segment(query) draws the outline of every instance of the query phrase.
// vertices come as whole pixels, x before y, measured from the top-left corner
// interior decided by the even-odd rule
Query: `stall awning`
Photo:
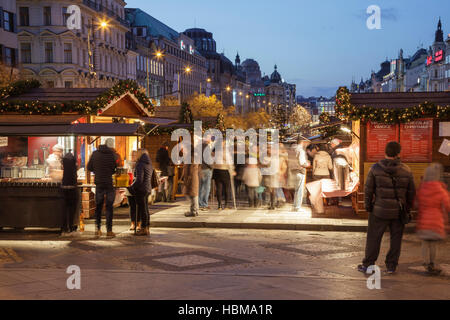
[[[139,123],[131,124],[108,123],[78,124],[54,124],[50,123],[30,124],[4,124],[0,124],[0,136],[70,136],[74,135],[79,136],[136,136],[145,134]]]
[[[62,114],[64,115],[3,115],[0,116],[0,125],[16,124],[17,125],[22,124],[26,125],[31,124],[46,124],[44,125],[50,124],[54,125],[59,124],[70,124],[84,117],[83,115]]]
[[[178,122],[178,120],[172,119],[163,118],[153,117],[147,117],[143,118],[140,118],[140,120],[145,122],[146,123],[153,125],[163,126],[168,125],[174,124]]]

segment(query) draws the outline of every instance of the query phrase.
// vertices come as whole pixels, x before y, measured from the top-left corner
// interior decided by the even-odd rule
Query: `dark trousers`
[[[269,207],[272,209],[275,208],[276,202],[277,204],[276,197],[276,188],[266,187],[266,201],[270,202],[269,203]]]
[[[131,222],[135,222],[139,221],[139,217],[136,216],[137,212],[137,205],[135,196],[127,196],[130,210],[130,218]]]
[[[314,175],[313,178],[314,181],[316,181],[324,179],[330,179],[330,175],[323,176],[321,175]]]
[[[228,170],[216,170],[216,172],[214,175],[216,187],[216,192],[219,209],[220,208],[222,207],[225,208],[227,203],[228,197],[228,187],[230,183],[230,176]],[[224,199],[223,203],[222,201],[222,196]]]
[[[113,206],[115,198],[116,193],[114,188],[110,187],[106,188],[96,186],[96,225],[99,230],[101,226],[101,219],[104,201],[106,196],[106,221],[107,231],[110,232],[112,231],[113,219]]]
[[[78,193],[76,188],[72,189],[63,189],[64,200],[65,200],[66,213],[63,217],[62,225],[61,230],[62,228],[62,232],[71,232],[76,231],[78,225],[74,223],[74,219],[76,212],[77,209]]]
[[[257,188],[255,187],[248,187],[247,185],[247,191],[248,195],[249,205],[250,207],[254,207],[254,208],[258,207],[258,195],[256,191]]]
[[[141,221],[141,229],[145,228],[149,226],[149,215],[148,200],[149,194],[139,194],[135,196],[139,221]]]
[[[388,220],[379,218],[372,214],[369,214],[369,221],[367,237],[365,258],[363,261],[364,266],[368,267],[375,264],[379,256],[382,238],[388,226],[389,227],[390,233],[390,248],[385,261],[387,268],[394,270],[397,268],[401,252],[402,239],[404,230],[404,226],[399,219],[390,219]]]

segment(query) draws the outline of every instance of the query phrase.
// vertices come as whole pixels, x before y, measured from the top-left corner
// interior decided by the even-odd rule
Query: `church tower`
[[[438,28],[435,35],[435,43],[442,43],[444,42],[444,38],[443,34],[442,25],[441,19],[439,17]]]

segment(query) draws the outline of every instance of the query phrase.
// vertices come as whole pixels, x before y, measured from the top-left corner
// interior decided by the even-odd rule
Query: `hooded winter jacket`
[[[450,197],[446,187],[443,183],[437,181],[423,182],[417,193],[416,201],[418,208],[417,231],[432,231],[439,234],[443,239],[446,236],[445,225],[448,221],[448,213],[450,210]]]
[[[369,172],[365,185],[365,207],[366,211],[382,219],[399,219],[399,205],[395,195],[393,182],[390,175],[394,176],[396,183],[396,188],[398,197],[402,202],[408,211],[412,208],[415,195],[415,188],[413,176],[410,169],[399,160],[384,159],[373,166]]]
[[[105,145],[100,145],[98,149],[92,155],[88,163],[87,167],[89,171],[94,172],[95,176],[95,181],[96,186],[104,188],[113,188],[113,184],[112,175],[115,173],[117,165],[116,160],[116,155],[113,150]]]
[[[134,175],[135,175],[135,179],[133,183],[130,187],[130,192],[134,195],[145,195],[151,192],[152,188],[151,185],[151,181],[153,170],[152,162],[150,158],[147,154],[143,154],[137,162],[136,165]]]

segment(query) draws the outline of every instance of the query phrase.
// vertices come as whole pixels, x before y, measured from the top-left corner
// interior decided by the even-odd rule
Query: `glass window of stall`
[[[83,150],[84,139],[80,137],[68,136],[70,137],[0,137],[0,178],[4,180],[22,179],[27,180],[55,180],[52,182],[59,182],[59,175],[62,181],[62,157],[70,152],[74,154],[79,168],[83,169],[85,165],[83,156],[78,150]],[[52,169],[61,171],[55,176],[51,177]]]

